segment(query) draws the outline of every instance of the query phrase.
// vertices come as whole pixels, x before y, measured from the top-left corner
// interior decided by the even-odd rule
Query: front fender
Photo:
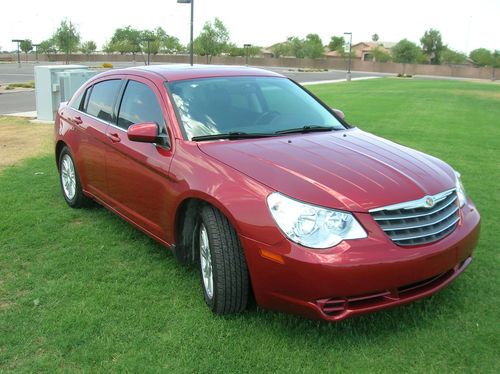
[[[282,235],[276,226],[267,206],[266,199],[273,190],[238,171],[201,152],[194,143],[184,142],[178,147],[170,169],[170,175],[175,181],[174,185],[177,190],[173,207],[175,213],[187,199],[196,199],[204,201],[216,207],[227,217],[239,235],[247,236],[271,245],[283,239]],[[170,242],[175,242],[172,237]]]

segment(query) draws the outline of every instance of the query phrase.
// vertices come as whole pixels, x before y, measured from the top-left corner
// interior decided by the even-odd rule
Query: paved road
[[[36,106],[35,99],[35,95],[34,90],[30,92],[20,92],[0,94],[0,114],[9,114],[14,113],[34,111]]]
[[[34,92],[21,92],[19,93],[6,93],[0,94],[0,114],[6,114],[33,111],[35,110],[35,96]],[[31,81],[34,80],[34,64],[30,63],[24,64],[19,68],[17,63],[5,63],[0,65],[0,85],[11,83]],[[299,82],[307,82],[344,79],[346,75],[345,71],[330,70],[325,72],[299,72],[295,69],[285,68],[266,68],[287,76]],[[384,74],[375,73],[353,72],[351,77],[383,76]],[[133,63],[123,62],[113,63],[116,68],[135,66]],[[100,63],[83,63],[83,65],[95,66]]]
[[[34,80],[34,71],[33,64],[24,64],[19,68],[17,64],[11,63],[0,63],[0,85],[11,83],[31,81]]]

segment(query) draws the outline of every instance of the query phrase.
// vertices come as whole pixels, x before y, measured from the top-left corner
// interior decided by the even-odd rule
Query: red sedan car
[[[467,198],[458,173],[445,163],[435,158],[375,136],[347,124],[340,111],[333,110],[301,86],[281,75],[260,69],[229,67],[152,66],[109,71],[94,77],[59,109],[55,125],[55,150],[64,198],[71,207],[78,208],[92,201],[98,202],[172,250],[179,262],[199,265],[204,299],[211,310],[218,314],[238,313],[245,309],[252,291],[258,304],[263,307],[331,321],[402,304],[430,295],[452,282],[471,263],[471,255],[479,236],[480,216],[472,201]]]

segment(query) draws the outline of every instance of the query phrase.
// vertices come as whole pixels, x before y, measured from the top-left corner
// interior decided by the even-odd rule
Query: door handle
[[[109,139],[111,139],[112,142],[116,143],[121,141],[120,137],[119,137],[118,133],[108,133],[107,135]]]
[[[83,119],[82,121],[81,117],[77,116],[73,118],[73,122],[78,125],[81,125],[83,123]]]

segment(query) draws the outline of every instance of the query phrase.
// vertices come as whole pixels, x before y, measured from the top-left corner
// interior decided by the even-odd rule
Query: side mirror
[[[167,135],[159,134],[159,126],[155,123],[141,123],[129,126],[127,131],[127,135],[129,140],[137,142],[150,143],[155,143],[159,145],[165,146],[169,145],[169,139]]]
[[[345,119],[345,115],[343,111],[339,110],[340,109],[331,108],[335,113],[338,116],[342,119]]]

